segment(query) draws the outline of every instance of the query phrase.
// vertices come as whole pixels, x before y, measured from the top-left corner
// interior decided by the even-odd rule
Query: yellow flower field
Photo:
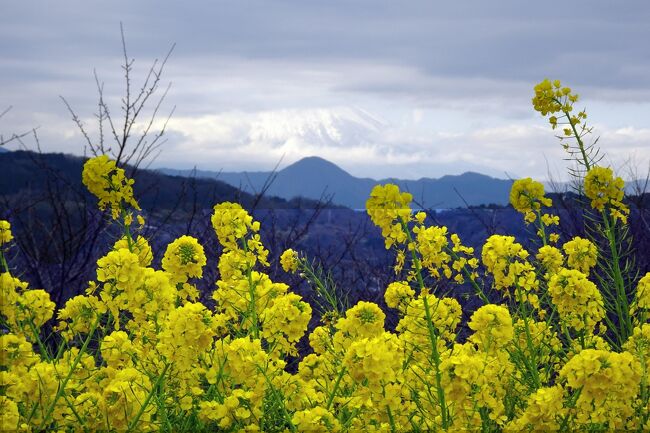
[[[486,240],[479,254],[446,228],[426,225],[427,214],[411,210],[411,195],[390,184],[373,188],[367,203],[368,216],[381,230],[387,248],[396,250],[396,269],[406,276],[385,288],[385,305],[397,311],[400,319],[394,331],[385,330],[386,313],[376,304],[362,301],[345,311],[338,311],[336,301],[307,336],[313,308],[285,284],[272,281],[266,273],[270,256],[259,234],[260,224],[237,203],[216,204],[211,220],[216,240],[225,250],[219,259],[219,277],[212,295],[216,306],[211,309],[200,303],[196,282],[202,278],[206,260],[203,246],[193,237],[183,236],[168,245],[159,270],[153,268],[149,241],[137,233],[144,224],[130,178],[105,155],[90,159],[84,165],[83,182],[124,234],[97,262],[96,279],[88,285],[85,295],[73,297],[58,311],[45,290],[31,288],[17,278],[21,270],[10,269],[4,257],[14,238],[9,221],[0,221],[1,292],[0,379],[0,427],[10,431],[73,431],[376,432],[483,431],[650,431],[650,313],[650,273],[637,276],[621,263],[620,241],[630,212],[624,201],[623,182],[610,168],[598,166],[584,141],[586,112],[572,113],[578,96],[558,81],[545,80],[536,86],[532,106],[563,132],[562,143],[578,165],[576,172],[586,198],[585,209],[596,229],[593,240],[576,237],[560,245],[558,231],[561,222],[541,184],[530,178],[515,181],[509,199],[536,236],[536,249],[528,251],[513,236],[493,235]],[[471,287],[482,305],[463,323],[463,309],[453,293],[440,293],[438,283],[444,281]],[[287,249],[279,259],[284,270],[317,280],[302,253]],[[288,357],[301,356],[296,373],[286,369]],[[300,354],[296,345],[306,336],[312,353]],[[53,322],[55,334],[45,336],[40,329]],[[463,326],[470,330],[467,338],[458,337]]]

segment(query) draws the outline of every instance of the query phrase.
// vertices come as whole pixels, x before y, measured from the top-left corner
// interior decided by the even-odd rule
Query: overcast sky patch
[[[129,56],[135,58],[134,85],[139,85],[152,61],[163,58],[173,43],[177,44],[164,73],[163,84],[172,83],[160,120],[176,105],[163,151],[154,165],[217,170],[266,170],[313,154],[332,160],[353,174],[376,178],[438,176],[472,170],[501,177],[524,176],[547,177],[549,170],[563,171],[563,151],[545,122],[530,106],[533,85],[545,77],[558,78],[580,93],[611,165],[650,166],[650,28],[650,3],[644,0],[625,1],[523,2],[517,0],[453,2],[366,0],[315,2],[293,1],[221,1],[183,4],[169,0],[94,2],[76,1],[41,1],[5,2],[0,20],[0,109],[14,107],[0,122],[0,131],[4,136],[37,127],[43,150],[83,154],[83,139],[58,95],[69,101],[95,139],[97,94],[93,74],[96,69],[113,114],[118,115],[124,90],[119,24],[124,23]]]

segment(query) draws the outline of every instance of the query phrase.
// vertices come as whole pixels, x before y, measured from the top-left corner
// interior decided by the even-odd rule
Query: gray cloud
[[[11,133],[38,126],[45,149],[80,153],[81,140],[57,95],[64,95],[91,126],[97,98],[92,73],[94,67],[105,84],[106,96],[117,113],[123,91],[119,21],[125,25],[129,54],[136,59],[135,86],[154,58],[162,58],[173,41],[178,44],[164,77],[174,82],[165,110],[176,104],[178,121],[170,132],[167,150],[197,157],[213,155],[212,165],[225,160],[234,168],[246,168],[245,161],[272,166],[283,151],[295,159],[308,150],[347,163],[340,149],[349,149],[348,169],[361,175],[399,175],[399,169],[424,174],[437,163],[428,155],[437,152],[448,158],[435,171],[475,168],[496,173],[534,161],[531,172],[544,173],[544,162],[539,152],[553,142],[552,132],[535,130],[545,123],[529,109],[533,84],[545,77],[560,78],[582,94],[603,113],[610,107],[614,114],[597,120],[615,149],[635,151],[641,159],[650,157],[647,131],[650,127],[650,16],[650,4],[645,0],[619,2],[586,0],[536,3],[517,0],[449,2],[373,0],[287,1],[250,0],[182,3],[156,0],[99,2],[44,1],[4,2],[0,22],[0,109],[11,104],[15,109],[0,121],[0,132]],[[314,132],[327,127],[327,119],[343,108],[361,107],[386,124],[379,130],[361,129],[347,122],[336,126],[342,139],[321,140]],[[307,118],[318,112],[322,123],[312,127],[308,135],[295,133],[290,126],[270,135],[275,115],[289,122]],[[267,146],[278,151],[260,156],[254,146]],[[527,139],[530,152],[515,151]],[[206,122],[222,122],[222,126],[204,127]]]

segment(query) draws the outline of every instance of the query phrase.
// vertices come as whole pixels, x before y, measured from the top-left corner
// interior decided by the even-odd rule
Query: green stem
[[[571,127],[577,142],[580,151],[582,156],[584,165],[587,171],[591,170],[591,165],[586,154],[584,144],[575,126],[571,120],[570,115],[568,111],[562,110],[567,119]],[[560,102],[556,100],[558,103]]]
[[[315,286],[317,294],[324,298],[331,310],[340,316],[342,312],[339,307],[340,302],[336,297],[336,293],[323,282],[320,276],[316,274],[316,273],[310,264],[306,259],[299,259],[299,270],[303,272],[307,280]],[[322,309],[323,305],[319,303],[319,305]]]
[[[472,274],[467,268],[467,264],[462,266],[462,271],[466,278],[470,283],[475,290],[476,295],[487,304],[491,303],[481,288],[472,276]],[[447,247],[447,250],[455,261],[461,257],[455,252],[451,248]]]
[[[346,368],[344,367],[343,367],[340,372],[334,385],[334,388],[328,399],[327,406],[325,407],[329,410],[330,409],[336,394],[339,388],[341,380],[346,372]]]
[[[441,409],[441,414],[442,428],[446,430],[449,425],[449,416],[445,400],[444,391],[442,387],[442,379],[440,369],[440,355],[437,346],[437,336],[433,326],[431,313],[428,301],[428,296],[422,296],[425,312],[425,318],[432,347],[432,354],[434,362],[436,383],[438,398]],[[414,248],[410,250],[413,263],[416,269],[416,277],[420,287],[420,293],[426,290],[421,271],[421,264]],[[409,244],[414,244],[414,240],[406,222],[400,218],[400,222],[403,230],[407,236]]]
[[[539,229],[541,233],[540,233],[543,244],[543,246],[547,246],[547,238],[546,234],[545,225],[541,217],[541,210],[536,208],[536,212],[537,218],[539,222]]]
[[[127,241],[128,248],[130,252],[134,252],[134,242],[132,236],[130,232],[130,225],[125,224],[124,222],[126,219],[126,210],[123,208],[121,203],[120,202],[120,207],[121,217],[124,224],[124,234]]]
[[[249,287],[249,291],[250,301],[248,308],[248,318],[252,325],[253,336],[256,340],[259,338],[258,319],[257,317],[256,306],[255,290],[256,286],[252,279],[252,271],[251,267],[247,265],[246,274]],[[245,237],[240,240],[242,241],[243,249],[245,253],[250,252]]]
[[[262,374],[268,385],[270,389],[272,394],[279,406],[287,424],[288,424],[291,431],[294,432],[296,431],[296,428],[292,421],[292,420],[286,408],[284,401],[278,396],[278,392],[275,388],[264,370],[263,370],[258,366],[257,368]]]
[[[10,273],[7,261],[6,261],[3,250],[0,246],[0,263],[1,263],[5,273]]]
[[[49,421],[57,402],[65,392],[65,388],[71,377],[77,365],[80,361],[82,356],[85,352],[99,323],[100,316],[98,315],[89,332],[79,352],[75,358],[67,375],[63,381],[59,386],[57,393],[48,408],[45,416],[37,429],[39,431],[43,430]]]
[[[128,425],[127,433],[131,431],[138,423],[140,418],[148,406],[151,399],[160,386],[171,363],[166,363],[164,369],[158,377],[150,392],[147,396],[136,416]]]
[[[614,272],[614,281],[616,289],[616,305],[619,316],[619,320],[623,322],[624,326],[622,334],[619,338],[619,345],[623,343],[632,332],[632,327],[631,318],[629,314],[629,307],[620,265],[620,258],[616,242],[615,223],[610,222],[609,216],[604,209],[601,212],[604,222],[612,259],[612,263]]]
[[[38,332],[33,322],[33,318],[31,317],[30,316],[29,324],[40,350],[42,354],[48,362],[51,361],[51,357],[47,349],[42,342],[42,341]]]

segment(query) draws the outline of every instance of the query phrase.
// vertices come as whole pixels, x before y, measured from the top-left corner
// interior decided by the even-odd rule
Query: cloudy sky
[[[114,117],[119,118],[120,100],[124,93],[120,28],[123,22],[129,56],[134,58],[133,86],[140,86],[150,64],[176,45],[163,75],[162,89],[170,82],[172,86],[161,108],[161,121],[175,106],[162,152],[152,166],[220,170],[263,170],[287,165],[305,156],[320,155],[357,176],[417,178],[438,176],[472,170],[498,176],[546,178],[549,171],[556,177],[566,167],[563,150],[546,122],[531,109],[532,86],[546,77],[558,78],[581,94],[580,108],[585,106],[608,163],[620,170],[630,165],[645,173],[650,164],[650,2],[642,0],[619,2],[598,0],[526,2],[520,0],[502,1],[286,0],[188,2],[115,0],[111,1],[2,1],[0,16],[0,111],[12,107],[0,120],[0,132],[5,136],[37,128],[42,150],[83,154],[84,141],[59,97],[65,97],[97,141],[97,93],[92,71],[96,69]],[[34,140],[25,137],[24,144],[34,146]]]

